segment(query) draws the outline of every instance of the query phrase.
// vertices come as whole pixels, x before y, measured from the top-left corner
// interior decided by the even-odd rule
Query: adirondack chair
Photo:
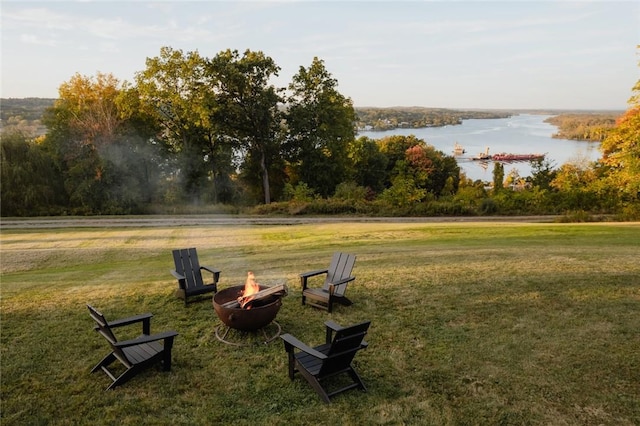
[[[358,350],[368,347],[368,343],[363,340],[371,322],[367,321],[347,327],[343,327],[332,321],[325,322],[326,330],[326,343],[312,348],[288,333],[281,336],[284,342],[285,349],[288,354],[288,372],[290,379],[294,380],[295,372],[300,372],[322,399],[325,403],[330,403],[330,398],[345,391],[355,388],[359,388],[366,392],[366,387],[352,365],[352,361]],[[327,379],[345,373],[350,376],[352,382],[335,390],[335,383],[329,384]]]
[[[333,254],[329,268],[311,271],[300,274],[302,293],[302,304],[307,304],[332,312],[334,302],[347,306],[353,304],[345,295],[347,284],[356,278],[351,275],[356,259],[356,255],[337,252]],[[325,274],[325,278],[324,285],[320,288],[308,288],[309,278]]]
[[[176,292],[176,296],[183,298],[185,306],[188,304],[188,298],[194,296],[200,295],[213,292],[217,292],[217,283],[219,279],[221,271],[216,269],[205,266],[201,266],[199,262],[197,252],[195,248],[181,249],[173,250],[173,256],[175,265],[175,269],[171,271],[172,275],[178,280],[178,288]],[[203,282],[202,270],[212,273],[212,282],[208,283]]]
[[[104,315],[90,305],[87,305],[90,315],[96,324],[94,329],[104,337],[110,344],[112,352],[102,359],[91,371],[92,373],[101,370],[113,381],[106,389],[108,390],[120,385],[131,378],[144,368],[156,362],[162,362],[164,371],[171,371],[171,352],[174,338],[179,334],[173,330],[155,334],[150,334],[152,313],[147,313],[112,321],[107,321]],[[111,329],[136,323],[142,323],[142,335],[136,338],[119,342]],[[126,368],[123,373],[116,377],[117,372],[109,370],[108,366],[117,360]]]

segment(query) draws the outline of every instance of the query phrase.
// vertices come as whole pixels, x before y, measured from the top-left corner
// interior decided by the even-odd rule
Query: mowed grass
[[[172,227],[2,230],[1,237],[1,425],[154,424],[189,425],[235,424],[420,425],[640,425],[640,224],[388,223],[342,223],[281,226],[192,226]],[[197,246],[201,263],[222,269],[220,288],[242,284],[249,269],[263,285],[286,281],[290,290],[276,319],[284,330],[311,344],[322,343],[326,319],[346,325],[368,319],[373,321],[367,337],[369,348],[359,353],[354,362],[369,391],[354,390],[340,395],[326,406],[300,375],[292,383],[287,376],[286,356],[280,338],[267,345],[236,347],[218,342],[213,331],[220,324],[208,296],[186,307],[172,295],[177,284],[168,271],[173,268],[171,249]],[[152,331],[177,330],[171,373],[154,366],[113,391],[104,391],[110,380],[103,374],[89,371],[109,351],[106,341],[94,331],[85,304],[90,303],[111,319],[152,311]],[[358,256],[354,272],[357,278],[346,293],[356,303],[349,307],[338,306],[332,314],[301,305],[298,273],[328,266],[333,251],[348,251]],[[132,337],[141,331],[138,327],[119,333],[120,338]]]

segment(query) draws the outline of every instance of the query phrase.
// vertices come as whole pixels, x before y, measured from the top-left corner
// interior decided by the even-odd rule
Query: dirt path
[[[499,222],[546,223],[553,222],[558,216],[507,216],[485,217],[342,217],[268,217],[244,216],[192,215],[187,216],[154,216],[124,217],[112,216],[69,218],[60,217],[44,218],[0,219],[0,229],[72,228],[85,227],[155,227],[188,226],[253,225],[287,225],[321,223],[412,223]]]

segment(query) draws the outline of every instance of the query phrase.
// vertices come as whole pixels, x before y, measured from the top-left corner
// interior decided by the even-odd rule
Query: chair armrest
[[[170,270],[171,274],[178,280],[184,280],[185,278],[185,276],[178,273],[177,272],[176,270]]]
[[[343,327],[332,320],[329,320],[325,322],[325,326],[333,331],[338,331],[345,327]]]
[[[354,280],[355,280],[356,277],[354,276],[350,276],[352,277],[348,277],[341,280],[329,283],[329,285],[331,285],[336,286],[345,284]]]
[[[179,334],[174,331],[167,331],[151,335],[144,335],[137,338],[119,342],[115,342],[114,346],[121,348],[157,341],[161,340],[172,339]]]
[[[307,279],[311,277],[319,275],[328,273],[328,269],[320,269],[318,270],[314,270],[299,274],[301,282],[301,286],[302,290],[308,289],[307,288]]]
[[[222,271],[221,270],[213,268],[206,266],[200,266],[200,268],[205,270],[213,274],[218,274]]]
[[[329,290],[329,296],[333,296],[335,291],[335,287],[342,285],[344,285],[354,280],[355,280],[355,276],[353,276],[331,283],[328,284]]]
[[[294,347],[316,358],[321,359],[326,359],[327,357],[326,355],[316,350],[305,344],[290,334],[289,333],[279,336],[285,341],[285,348],[287,352],[292,352]]]
[[[134,316],[120,319],[108,322],[108,327],[118,327],[144,321],[149,320],[153,317],[153,313],[144,313]]]
[[[325,343],[330,344],[333,338],[333,332],[340,331],[343,327],[331,320],[329,320],[325,322],[326,330],[326,336]]]
[[[219,280],[221,270],[213,268],[211,268],[207,266],[200,266],[200,269],[203,270],[207,271],[212,274],[213,278],[213,283],[216,284]]]
[[[318,269],[320,270],[316,270],[305,272],[300,274],[300,277],[304,277],[306,278],[325,273],[329,272],[328,271],[328,269]]]

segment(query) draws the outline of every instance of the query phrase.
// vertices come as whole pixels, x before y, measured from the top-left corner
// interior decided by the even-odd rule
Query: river
[[[462,171],[473,180],[493,181],[493,162],[472,161],[472,158],[489,149],[489,154],[507,153],[518,154],[545,154],[545,159],[550,161],[554,169],[566,163],[580,163],[597,160],[601,156],[599,150],[600,143],[551,138],[552,134],[557,132],[556,126],[543,122],[551,115],[521,114],[502,119],[465,119],[461,125],[453,125],[414,129],[397,129],[385,131],[360,131],[357,136],[366,136],[373,139],[377,139],[393,135],[413,135],[448,155],[454,155],[454,146],[456,142],[464,148],[465,154],[455,156]],[[504,163],[505,176],[514,170],[522,177],[531,176],[530,162],[523,162]]]

